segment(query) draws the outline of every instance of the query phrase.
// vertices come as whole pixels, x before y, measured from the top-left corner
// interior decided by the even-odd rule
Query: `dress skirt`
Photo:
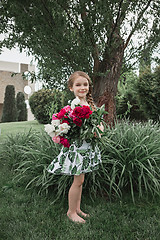
[[[77,142],[74,142],[69,148],[63,147],[62,148],[58,156],[53,160],[49,166],[48,165],[47,171],[54,174],[79,175],[82,173],[92,172],[93,170],[97,170],[99,167],[100,162],[101,164],[101,154],[99,149],[97,145],[93,147],[90,142],[83,141],[81,144]]]

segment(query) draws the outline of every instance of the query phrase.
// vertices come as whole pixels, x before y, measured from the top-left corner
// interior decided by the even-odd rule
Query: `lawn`
[[[91,217],[87,220],[86,224],[77,224],[73,223],[66,218],[67,204],[67,196],[53,205],[54,196],[51,191],[48,196],[39,195],[34,191],[29,190],[25,191],[23,185],[19,184],[15,184],[12,180],[14,176],[14,171],[4,159],[1,159],[0,164],[0,218],[0,240],[66,240],[81,240],[85,239],[98,240],[160,240],[160,212],[159,199],[151,200],[137,200],[134,205],[127,193],[123,199],[114,199],[111,203],[107,197],[103,198],[99,196],[92,202],[86,193],[82,197],[82,210],[90,213]],[[15,134],[21,131],[28,131],[31,127],[37,131],[41,131],[43,125],[39,125],[36,121],[31,122],[9,123],[0,124],[1,132],[2,130],[1,139],[2,140],[9,134]]]
[[[0,123],[0,143],[4,141],[7,136],[7,135],[14,134],[21,132],[28,131],[31,129],[34,129],[39,131],[40,130],[43,128],[43,125],[38,123],[36,120],[32,120],[34,121],[30,121],[14,122]]]

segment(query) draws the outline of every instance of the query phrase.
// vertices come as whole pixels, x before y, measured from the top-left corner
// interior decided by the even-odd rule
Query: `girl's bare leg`
[[[77,213],[78,214],[79,214],[85,217],[89,217],[89,214],[87,214],[80,210],[82,209],[80,209],[81,201],[82,189],[82,185],[81,185],[79,193],[79,195],[77,203],[77,211],[76,209]]]
[[[68,196],[69,210],[68,208],[67,216],[73,221],[81,223],[85,223],[85,220],[79,216],[78,217],[77,210],[77,206],[78,206],[81,199],[82,187],[82,185],[84,181],[84,174],[81,174],[77,176],[74,176],[74,180],[73,183],[70,188]]]

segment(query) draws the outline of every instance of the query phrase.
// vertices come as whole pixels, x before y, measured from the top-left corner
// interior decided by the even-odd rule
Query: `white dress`
[[[62,148],[59,154],[51,163],[47,168],[48,172],[55,174],[77,175],[79,175],[82,173],[92,172],[93,170],[97,170],[99,167],[100,162],[101,164],[101,154],[97,144],[94,148],[91,144],[91,142],[88,142],[84,140],[80,145],[80,141],[75,141],[69,148],[63,147]]]

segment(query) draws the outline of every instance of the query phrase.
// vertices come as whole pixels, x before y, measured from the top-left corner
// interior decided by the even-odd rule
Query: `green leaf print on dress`
[[[70,151],[68,155],[69,160],[73,163],[75,158],[76,152],[72,152]]]
[[[59,161],[59,157],[58,156],[54,159],[54,163],[58,162]]]
[[[81,149],[77,149],[77,151],[81,156],[83,158],[87,158],[85,157],[89,158],[89,150],[87,149],[88,150]]]
[[[68,152],[68,148],[67,147],[63,147],[63,153]]]
[[[61,174],[61,169],[59,168],[55,170],[54,173],[55,174]]]
[[[75,140],[75,145],[78,149],[79,148],[82,146],[83,142],[81,140],[77,140],[76,142]]]
[[[94,158],[94,162],[97,163],[98,163],[98,156],[97,155],[98,153],[96,151]]]
[[[98,147],[95,147],[95,151],[94,152],[91,143],[86,143],[88,142],[84,141],[80,144],[73,144],[68,148],[64,148],[63,146],[58,156],[52,162],[49,166],[47,170],[52,173],[55,174],[77,175],[79,175],[83,173],[91,172],[96,169],[98,169],[98,164],[101,163],[101,156],[100,151]]]
[[[84,157],[83,159],[83,163],[82,168],[83,170],[87,169],[90,163],[89,159],[87,158],[89,157]]]
[[[77,152],[81,154],[83,156],[85,156],[88,151],[85,149],[77,149]]]
[[[59,164],[62,166],[64,163],[65,159],[64,155],[61,155],[59,160]]]
[[[52,171],[54,168],[54,164],[53,163],[49,165],[47,170],[48,170]]]
[[[71,145],[69,149],[69,151],[74,151],[74,145]],[[67,148],[67,150],[68,150],[68,149]]]
[[[76,166],[72,169],[71,174],[74,175],[77,173],[77,167]]]
[[[77,165],[80,164],[80,159],[78,153],[77,154],[76,159],[76,163]]]

